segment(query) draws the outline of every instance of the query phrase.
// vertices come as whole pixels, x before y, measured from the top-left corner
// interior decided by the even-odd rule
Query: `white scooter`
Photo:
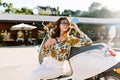
[[[117,53],[110,48],[111,42],[113,38],[114,38],[116,34],[115,29],[111,28],[109,31],[109,35],[111,39],[110,40],[107,45],[103,43],[99,43],[93,44],[89,46],[79,47],[72,47],[70,53],[68,61],[65,63],[69,63],[68,64],[66,69],[69,70],[64,73],[66,74],[61,75],[61,76],[54,79],[49,79],[52,80],[120,80],[120,60],[117,59],[118,55]],[[39,60],[41,64],[42,61],[42,57],[40,53],[39,55]],[[43,40],[42,44],[43,44],[47,37]],[[69,68],[68,66],[69,64]],[[120,59],[120,56],[119,57]]]

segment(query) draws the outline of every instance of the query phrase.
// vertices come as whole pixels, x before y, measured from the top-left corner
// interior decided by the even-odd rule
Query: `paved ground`
[[[13,46],[15,47],[0,47],[0,80],[28,80],[28,78],[30,74],[32,71],[33,70],[37,67],[38,67],[39,64],[38,59],[37,46],[15,46],[17,47]],[[119,56],[116,58],[120,60],[120,56]],[[120,52],[119,53],[120,55]]]
[[[13,46],[15,47],[0,47],[0,80],[27,80],[32,70],[36,68],[39,64],[38,59],[37,46],[15,46],[17,47]]]

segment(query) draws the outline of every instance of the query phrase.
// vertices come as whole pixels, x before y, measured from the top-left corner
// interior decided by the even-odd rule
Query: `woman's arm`
[[[71,28],[72,28],[77,32],[79,33],[80,37],[80,44],[83,45],[91,45],[92,44],[92,40],[84,33],[81,31],[75,23],[71,23]]]
[[[55,39],[51,38],[52,39],[48,39],[43,45],[41,51],[42,56],[43,55],[47,55],[49,52],[51,44],[52,46],[55,42]]]

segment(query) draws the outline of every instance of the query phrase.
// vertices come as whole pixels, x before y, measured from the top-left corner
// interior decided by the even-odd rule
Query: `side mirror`
[[[108,43],[108,44],[111,48],[114,44],[115,43],[111,43],[111,42],[116,35],[116,27],[115,26],[111,26],[108,33],[108,36],[110,39]]]
[[[115,26],[111,26],[108,33],[110,39],[113,39],[116,35],[116,27]]]

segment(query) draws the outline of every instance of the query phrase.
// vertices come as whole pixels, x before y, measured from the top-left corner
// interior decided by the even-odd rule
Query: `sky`
[[[46,6],[44,7],[49,6],[55,8],[59,7],[60,12],[61,12],[65,9],[70,9],[74,11],[76,10],[87,11],[91,4],[91,3],[95,2],[99,2],[99,3],[103,5],[101,6],[106,6],[108,9],[116,11],[120,10],[120,3],[119,5],[120,1],[118,0],[2,0],[2,2],[13,3],[14,6],[12,7],[19,8],[24,7],[28,7],[29,9],[33,9],[37,6],[39,5],[40,6]]]

